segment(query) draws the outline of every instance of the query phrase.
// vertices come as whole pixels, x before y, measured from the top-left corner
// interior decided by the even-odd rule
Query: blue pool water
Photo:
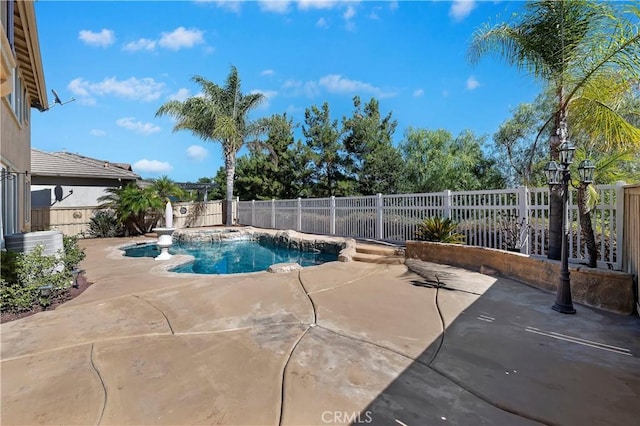
[[[194,256],[195,262],[180,266],[172,270],[172,272],[206,274],[230,274],[263,271],[273,264],[295,262],[304,267],[337,260],[337,254],[300,251],[274,247],[254,241],[231,241],[227,242],[201,243],[176,243],[168,250],[172,254],[186,254]],[[160,254],[160,250],[155,243],[142,245],[125,248],[125,255],[131,257],[155,257]]]

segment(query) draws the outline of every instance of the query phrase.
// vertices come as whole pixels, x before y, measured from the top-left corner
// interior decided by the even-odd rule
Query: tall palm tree
[[[570,105],[569,112],[572,117],[573,137],[578,148],[575,164],[590,156],[595,162],[594,183],[610,183],[620,180],[637,179],[638,175],[631,170],[625,170],[624,165],[631,164],[640,164],[637,154],[640,147],[640,128],[636,127],[640,122],[640,109],[638,108],[637,93],[633,83],[614,72],[611,76],[602,75],[585,85]],[[591,218],[593,209],[597,203],[597,193],[592,185],[580,182],[577,186],[578,194],[578,209],[581,231],[588,253],[588,266],[597,267],[598,250]],[[618,124],[617,115],[625,117],[629,120]]]
[[[220,86],[200,76],[195,76],[191,79],[200,86],[202,94],[187,99],[183,101],[171,100],[160,107],[155,116],[169,115],[177,119],[172,131],[188,130],[205,141],[218,141],[222,146],[225,161],[226,181],[226,224],[231,225],[233,220],[232,213],[233,191],[237,152],[246,143],[252,142],[248,138],[256,137],[265,130],[256,122],[249,119],[248,114],[264,100],[264,95],[260,93],[242,94],[241,89],[241,83],[236,66],[232,66],[224,86]]]
[[[622,72],[636,82],[640,77],[640,37],[637,21],[640,16],[640,9],[634,5],[621,9],[613,3],[588,0],[533,0],[525,4],[523,13],[516,15],[513,24],[503,23],[493,26],[486,24],[475,32],[469,50],[469,56],[472,62],[476,62],[482,57],[491,53],[500,55],[510,64],[529,72],[536,78],[553,85],[556,102],[555,111],[548,121],[553,123],[549,144],[552,159],[558,159],[557,148],[569,139],[569,105],[583,87],[601,74],[606,74],[614,70]],[[550,229],[548,258],[560,259],[562,232],[562,198],[559,190],[551,191],[550,202]],[[622,117],[614,114],[608,118],[623,121]]]

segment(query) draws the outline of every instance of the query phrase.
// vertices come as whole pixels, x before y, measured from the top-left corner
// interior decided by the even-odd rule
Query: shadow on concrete
[[[488,290],[454,319],[448,319],[440,312],[443,322],[451,324],[419,357],[364,409],[352,424],[376,424],[408,426],[454,424],[463,425],[568,424],[611,424],[624,425],[637,424],[640,414],[640,318],[626,317],[579,305],[577,315],[562,315],[550,309],[554,299],[553,294],[506,279],[499,279]],[[436,299],[440,306],[462,289],[447,288],[447,277],[441,274],[437,277],[422,274],[426,279],[412,281],[410,285],[437,289]]]

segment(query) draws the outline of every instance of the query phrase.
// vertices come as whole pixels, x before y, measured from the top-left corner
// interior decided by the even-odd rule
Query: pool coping
[[[313,245],[318,249],[319,247],[327,252],[327,246],[334,246],[338,262],[351,262],[356,252],[356,239],[350,238],[301,233],[291,230],[278,230],[257,228],[248,226],[246,227],[187,228],[177,229],[173,235],[173,241],[185,241],[198,242],[246,240],[263,237],[271,237],[278,246],[290,247],[293,241],[296,248]],[[170,259],[161,261],[149,271],[153,274],[166,277],[200,276],[204,274],[174,272],[170,270],[192,262],[196,259],[190,255],[173,255]],[[138,245],[157,243],[157,238],[152,239],[144,238],[110,247],[107,257],[111,259],[127,258],[125,254],[125,249]],[[276,265],[283,265],[277,262],[264,271],[245,272],[234,274],[222,274],[238,276],[265,272],[270,273],[287,273],[286,269],[272,267]],[[304,268],[314,268],[323,265],[312,265]]]

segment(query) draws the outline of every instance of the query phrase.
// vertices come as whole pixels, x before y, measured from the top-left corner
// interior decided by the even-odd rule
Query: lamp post
[[[576,311],[573,306],[571,294],[570,279],[570,274],[568,266],[568,240],[569,234],[568,201],[569,184],[571,183],[570,166],[573,161],[573,155],[576,148],[567,141],[565,141],[558,147],[559,155],[559,164],[554,161],[550,161],[544,169],[550,189],[559,186],[562,193],[562,221],[561,266],[560,277],[556,295],[556,299],[552,309],[561,313],[568,314],[575,314]],[[583,160],[579,166],[580,182],[588,184],[593,182],[593,174],[595,167],[590,160]]]

